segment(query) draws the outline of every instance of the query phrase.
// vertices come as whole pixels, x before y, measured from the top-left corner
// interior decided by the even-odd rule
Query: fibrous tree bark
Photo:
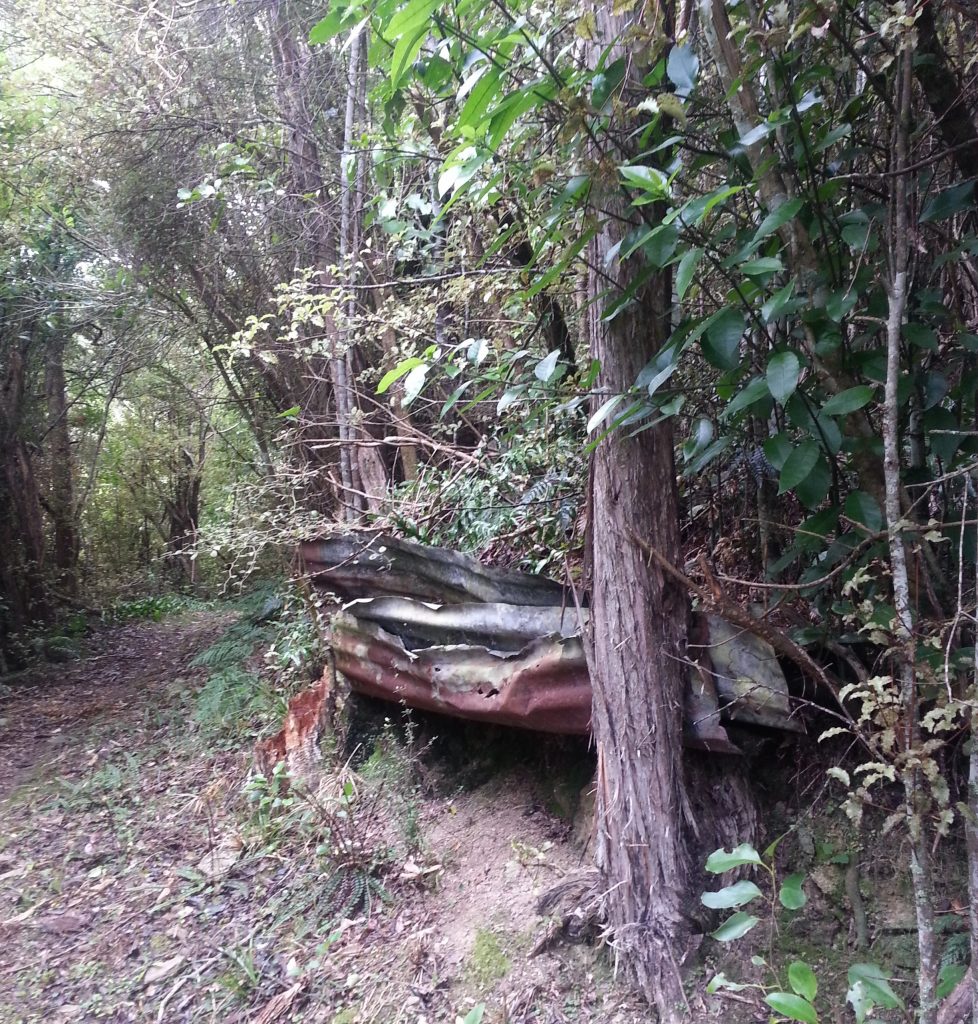
[[[685,1002],[677,952],[688,930],[684,909],[690,872],[683,812],[685,802],[682,745],[685,656],[688,610],[685,592],[655,564],[650,564],[632,535],[643,538],[673,559],[681,558],[672,431],[667,420],[630,438],[618,431],[596,449],[592,465],[592,587],[591,628],[594,737],[598,754],[596,859],[606,883],[605,908],[616,949],[665,1022],[683,1019]],[[609,257],[636,220],[635,212],[614,184],[595,197],[602,223],[590,246],[587,330],[591,356],[601,362],[595,407],[609,395],[627,392],[670,333],[671,278],[667,271],[653,277],[632,306],[610,321],[602,316],[610,297],[629,286],[635,265]],[[595,65],[609,44],[624,37],[630,20],[601,6],[594,11],[597,30],[590,61]],[[609,155],[603,144],[595,159],[600,167]]]

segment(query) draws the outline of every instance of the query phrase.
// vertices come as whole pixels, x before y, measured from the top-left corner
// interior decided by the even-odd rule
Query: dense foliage
[[[70,40],[47,5],[10,0],[2,7],[0,373],[0,667],[17,667],[30,631],[80,606],[148,590],[210,590],[302,536],[343,524],[370,525],[602,588],[602,552],[624,547],[651,566],[650,610],[677,579],[684,596],[674,620],[685,634],[685,591],[722,611],[759,603],[765,635],[812,680],[837,721],[823,738],[855,741],[863,759],[833,769],[851,818],[880,801],[908,837],[919,918],[921,1020],[934,1020],[937,970],[928,853],[939,839],[963,828],[972,858],[972,905],[978,903],[978,753],[969,753],[975,657],[978,328],[978,107],[971,77],[978,29],[973,11],[948,0],[891,4],[703,0],[654,5],[622,0],[608,10],[554,0],[289,2],[79,7]],[[608,498],[629,465],[648,488]],[[655,976],[644,987],[668,1018],[669,983]],[[654,527],[648,509],[676,500],[663,511],[679,534]],[[654,671],[639,694],[665,694]]]

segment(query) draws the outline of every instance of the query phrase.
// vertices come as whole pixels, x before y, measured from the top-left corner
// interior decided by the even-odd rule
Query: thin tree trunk
[[[46,358],[45,387],[48,417],[47,439],[50,469],[50,488],[48,504],[54,533],[52,555],[56,586],[60,592],[69,597],[75,596],[77,588],[76,568],[78,553],[78,537],[76,528],[74,498],[74,462],[69,430],[64,359],[65,342],[63,337],[53,337],[48,340],[45,351]]]
[[[890,245],[890,278],[888,282],[887,361],[883,423],[885,506],[895,614],[895,675],[900,687],[905,724],[904,749],[910,752],[919,742],[914,633],[906,550],[901,528],[902,517],[898,387],[901,373],[901,339],[909,288],[909,254],[908,175],[912,101],[913,49],[908,33],[900,64],[895,141],[895,166]],[[926,799],[917,770],[911,767],[902,773],[905,796],[907,826],[911,842],[910,864],[918,931],[920,1024],[933,1024],[937,1010],[936,985],[939,961],[935,931],[930,858],[925,809]],[[912,9],[912,0],[908,0],[908,15]]]

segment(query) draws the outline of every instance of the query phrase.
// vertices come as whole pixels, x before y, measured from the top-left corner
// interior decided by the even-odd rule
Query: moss
[[[472,952],[469,958],[466,973],[473,982],[482,987],[487,987],[506,976],[510,970],[511,963],[502,946],[499,935],[489,930],[481,929],[477,933]]]
[[[355,1024],[358,1019],[359,1009],[356,1007],[347,1007],[337,1013],[332,1019],[330,1024]]]

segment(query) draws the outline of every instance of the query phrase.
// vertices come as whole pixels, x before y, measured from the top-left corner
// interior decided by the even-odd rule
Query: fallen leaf
[[[143,981],[144,985],[150,985],[166,978],[175,973],[180,966],[185,962],[186,958],[183,954],[178,954],[171,959],[153,964],[146,971],[143,977]]]
[[[265,1005],[254,1019],[252,1024],[271,1024],[289,1010],[296,997],[305,985],[305,980],[301,980],[293,985],[288,989],[275,996]]]
[[[59,914],[50,914],[38,919],[37,925],[43,931],[54,934],[70,934],[81,930],[86,927],[89,921],[89,916],[76,912],[67,912]]]
[[[214,878],[225,875],[237,861],[241,853],[240,844],[225,843],[208,852],[196,865],[196,869],[207,878]]]

